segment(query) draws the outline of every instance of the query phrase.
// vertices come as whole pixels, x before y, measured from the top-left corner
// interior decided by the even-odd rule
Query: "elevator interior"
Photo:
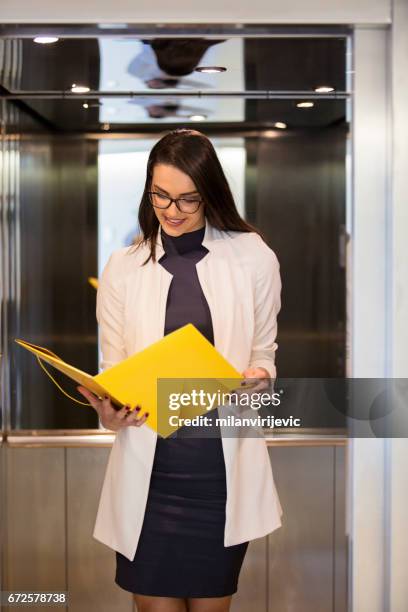
[[[208,39],[167,39],[129,35],[122,30],[92,37],[80,34],[73,27],[54,44],[37,44],[30,37],[0,39],[0,72],[3,136],[3,199],[4,265],[8,267],[7,288],[7,338],[20,337],[49,348],[86,372],[98,371],[97,330],[94,312],[95,294],[86,279],[99,273],[109,251],[124,245],[136,228],[138,199],[143,185],[146,153],[163,131],[182,125],[204,130],[217,144],[242,215],[265,233],[280,262],[283,285],[279,329],[278,369],[281,377],[342,377],[346,369],[345,233],[346,187],[346,154],[349,122],[346,91],[347,35],[334,32],[324,35],[298,34],[238,37],[214,35]],[[30,355],[6,341],[4,351],[11,363],[6,379],[10,386],[5,426],[11,429],[96,427],[94,411],[78,410],[49,382]],[[224,66],[226,71],[210,74],[193,69],[201,66]],[[73,83],[91,88],[89,93],[73,93]],[[158,62],[173,74],[161,80],[150,76],[164,73]],[[333,92],[317,93],[314,89],[324,86],[333,88]],[[36,388],[34,405],[31,388]]]
[[[110,441],[102,448],[87,447],[83,442],[30,448],[17,442],[19,437],[62,433],[101,436],[94,410],[73,404],[46,377],[34,359],[12,341],[17,337],[48,348],[86,372],[97,373],[100,356],[95,311],[95,291],[87,279],[99,275],[110,251],[130,243],[137,230],[137,211],[149,149],[166,130],[181,126],[202,130],[212,139],[222,162],[242,216],[262,230],[280,262],[283,287],[278,336],[277,366],[280,377],[337,378],[347,373],[347,310],[346,305],[347,195],[351,109],[350,84],[352,78],[350,36],[346,28],[158,27],[1,26],[0,30],[1,212],[2,318],[1,322],[2,478],[8,495],[2,510],[8,522],[2,565],[3,588],[56,588],[64,582],[72,594],[72,610],[93,609],[93,601],[80,571],[88,554],[96,585],[111,581],[111,557],[97,544],[82,545],[90,539],[90,528]],[[280,601],[279,612],[338,612],[346,610],[345,444],[327,439],[324,444],[296,445],[270,449],[288,510],[286,530],[254,544],[243,579],[245,588],[235,610],[245,610],[256,600],[259,612],[274,611],[273,602]],[[30,567],[21,562],[21,551],[32,530],[11,520],[30,499],[29,494],[49,501],[52,529],[32,548],[41,569],[29,586]],[[96,600],[98,609],[130,609],[128,599],[112,587]],[[57,563],[49,553],[56,540],[64,551]],[[39,509],[33,509],[33,526],[46,529]],[[76,387],[57,375],[57,380],[74,396]],[[36,35],[57,37],[54,43],[34,42]],[[38,471],[32,480],[28,467]],[[226,70],[205,71],[215,66]]]

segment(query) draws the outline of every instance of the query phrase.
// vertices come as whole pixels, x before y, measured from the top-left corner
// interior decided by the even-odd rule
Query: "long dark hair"
[[[139,209],[138,218],[142,235],[135,244],[136,250],[142,243],[150,243],[150,255],[143,264],[144,265],[151,259],[156,262],[155,251],[159,223],[150,200],[149,192],[151,188],[154,165],[161,163],[173,166],[188,175],[194,183],[203,201],[205,208],[205,215],[211,225],[220,230],[228,231],[255,232],[265,239],[261,232],[241,218],[238,212],[228,183],[214,148],[209,138],[197,130],[183,128],[179,128],[168,133],[155,144],[150,153],[147,165],[146,181]]]

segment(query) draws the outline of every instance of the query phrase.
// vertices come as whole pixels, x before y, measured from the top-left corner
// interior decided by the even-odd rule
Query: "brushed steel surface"
[[[133,596],[119,587],[114,581],[116,563],[114,551],[95,540],[92,536],[103,477],[109,453],[106,449],[83,448],[79,449],[71,448],[66,450],[67,456],[67,551],[67,574],[70,599],[69,612],[112,612],[132,612]]]
[[[310,90],[304,91],[286,90],[288,91],[264,90],[211,91],[203,90],[196,90],[184,91],[172,91],[172,97],[184,97],[188,98],[193,97],[204,98],[208,97],[227,98],[233,98],[279,100],[313,99],[317,100],[321,99],[328,100],[346,99],[351,96],[351,92],[343,91],[336,91],[336,93],[321,94]],[[0,97],[9,100],[46,100],[55,99],[60,100],[73,99],[87,100],[105,98],[119,98],[132,99],[140,97],[168,98],[168,92],[127,90],[123,91],[108,91],[94,90],[83,94],[70,92],[65,90],[45,91],[19,90],[21,91],[1,94]]]
[[[5,562],[5,568],[3,589],[10,591],[66,591],[66,547],[65,532],[66,520],[65,497],[65,472],[64,449],[49,449],[3,448],[6,452],[7,499],[6,508],[6,542],[7,558]],[[49,606],[47,610],[61,612],[62,608],[58,606]],[[29,610],[38,611],[43,610],[44,606],[32,606]]]
[[[345,145],[347,138],[347,126],[342,123],[329,130],[313,131],[312,138],[308,131],[292,130],[277,138],[246,139],[246,220],[262,229],[270,246],[278,256],[282,281],[282,308],[278,315],[278,338],[277,365],[278,379],[343,378],[345,369],[345,271],[339,264],[337,244],[339,232],[345,221]],[[305,410],[305,397],[299,383],[290,405],[293,416],[301,416],[304,424],[310,419],[321,426],[325,426],[325,420],[333,417],[335,413],[318,412],[319,403],[314,403]],[[260,104],[257,118],[263,120],[270,116],[271,109],[268,104]],[[318,390],[310,389],[312,399]],[[269,69],[264,62],[264,70]]]
[[[251,610],[256,610],[256,612],[267,612],[267,538],[258,538],[258,539],[250,541],[245,559],[244,560],[238,584],[238,591],[232,601],[231,612],[247,612]]]
[[[317,26],[313,25],[292,24],[289,30],[285,25],[270,23],[266,24],[258,23],[237,24],[233,23],[205,23],[205,35],[206,39],[223,36],[230,38],[243,37],[270,38],[274,37],[285,38],[310,37],[315,38],[323,37],[327,38],[350,34],[351,30],[350,26],[325,24]],[[101,38],[118,36],[118,28],[105,23],[102,29],[99,24],[90,23],[76,24],[64,23],[44,24],[14,23],[1,23],[0,28],[0,34],[2,38],[31,38],[42,35],[55,35],[65,38],[87,38],[96,37]],[[139,23],[122,23],[119,30],[121,39],[139,37],[143,39],[155,39],[158,35],[173,38],[183,36],[203,38],[203,25],[192,23],[173,23],[169,24]]]
[[[7,466],[6,514],[7,544],[3,552],[4,580],[3,589],[56,589],[69,590],[71,611],[78,612],[118,610],[132,612],[132,596],[114,583],[115,553],[92,537],[102,482],[109,454],[109,448],[37,448],[13,447],[6,443],[1,450]],[[270,450],[275,480],[284,511],[282,527],[266,537],[251,541],[241,572],[238,593],[233,600],[232,612],[244,612],[255,610],[259,612],[345,612],[347,564],[344,521],[345,499],[345,448],[333,447],[283,447]]]
[[[4,441],[9,446],[18,447],[111,447],[114,441],[116,434],[107,430],[17,430],[4,435]],[[347,446],[348,439],[345,435],[317,434],[313,433],[307,434],[282,433],[276,434],[265,432],[265,438],[267,446]]]
[[[4,580],[7,564],[6,532],[7,528],[6,515],[6,507],[7,493],[5,467],[5,459],[6,449],[5,445],[0,445],[0,523],[0,589],[1,591],[5,590]]]
[[[348,589],[347,580],[348,558],[348,540],[346,532],[346,482],[348,461],[347,460],[348,448],[334,448],[334,492],[335,496],[334,509],[334,586],[333,584],[334,592],[333,612],[347,612],[347,597]]]
[[[11,436],[7,438],[7,445],[14,447],[55,447],[59,448],[70,447],[111,447],[115,438],[115,434],[101,436],[98,435],[80,436]]]
[[[7,430],[20,428],[97,427],[97,416],[93,408],[76,407],[54,387],[33,358],[14,343],[16,337],[24,338],[51,349],[67,361],[88,372],[97,372],[97,340],[95,314],[95,296],[84,279],[96,269],[97,188],[96,177],[97,143],[84,140],[76,142],[53,138],[38,126],[33,130],[29,118],[21,112],[16,112],[15,125],[8,121],[7,132],[26,133],[26,139],[18,139],[18,151],[10,159],[9,180],[20,170],[13,207],[8,214],[6,228],[10,238],[10,262],[7,267],[7,281],[10,286],[8,325],[2,332],[7,350],[5,357],[8,367],[5,378],[9,395],[6,404],[3,428]],[[76,390],[72,391],[67,380],[61,385],[81,399]],[[31,140],[27,135],[34,131],[37,137]],[[13,170],[11,162],[18,168]]]
[[[269,610],[281,612],[333,612],[334,582],[334,547],[336,492],[334,484],[334,448],[316,448],[312,450],[303,448],[275,449],[270,450],[275,479],[284,512],[282,519],[282,527],[269,535],[269,579],[268,584]],[[337,491],[338,504],[344,502],[344,487],[339,484]],[[345,530],[340,517],[339,533]],[[342,559],[344,553],[343,549],[337,553]]]
[[[51,436],[8,436],[5,440],[10,447],[55,447],[59,448],[64,447],[111,447],[114,441],[116,434],[107,434],[103,436]],[[342,437],[336,438],[323,436],[319,438],[300,438],[294,437],[265,438],[267,446],[300,446],[304,447],[327,446],[331,447],[336,446],[345,446],[347,443],[347,439]]]

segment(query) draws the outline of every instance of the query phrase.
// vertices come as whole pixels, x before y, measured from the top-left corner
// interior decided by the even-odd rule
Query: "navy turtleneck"
[[[163,246],[166,253],[181,254],[181,255],[203,249],[207,252],[207,250],[202,246],[202,242],[205,232],[205,225],[204,227],[188,232],[186,232],[178,236],[172,236],[166,233],[162,227],[161,233]]]
[[[205,226],[199,229],[176,236],[171,236],[162,229],[161,234],[163,247],[165,252],[159,261],[173,276],[170,286],[166,306],[165,335],[189,323],[193,324],[214,345],[213,329],[210,310],[199,281],[196,268],[196,264],[209,252],[202,244],[205,232]]]

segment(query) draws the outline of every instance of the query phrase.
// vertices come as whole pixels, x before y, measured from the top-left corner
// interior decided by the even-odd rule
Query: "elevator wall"
[[[345,230],[346,192],[346,146],[347,132],[343,124],[322,129],[304,130],[292,130],[275,138],[263,138],[247,139],[247,160],[246,205],[247,219],[259,227],[276,253],[280,262],[282,282],[281,311],[279,315],[278,350],[278,376],[283,377],[344,377],[346,369],[346,234]]]
[[[75,406],[52,384],[32,355],[13,342],[17,337],[47,348],[82,370],[94,374],[98,371],[97,332],[95,316],[95,292],[86,279],[97,274],[97,142],[51,132],[37,119],[26,113],[23,109],[3,102],[3,155],[6,162],[3,166],[2,223],[2,253],[4,272],[5,294],[3,320],[4,355],[9,354],[9,366],[3,374],[4,393],[10,422],[5,424],[11,429],[72,428],[97,427],[97,418],[92,408]],[[73,384],[52,372],[66,391],[78,395]]]

